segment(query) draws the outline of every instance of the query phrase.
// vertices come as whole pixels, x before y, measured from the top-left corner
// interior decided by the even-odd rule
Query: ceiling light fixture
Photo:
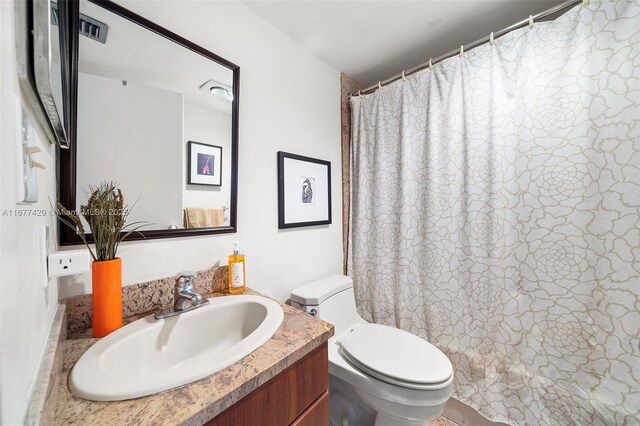
[[[198,88],[228,102],[232,102],[234,98],[232,88],[229,86],[221,83],[214,80],[208,80]]]

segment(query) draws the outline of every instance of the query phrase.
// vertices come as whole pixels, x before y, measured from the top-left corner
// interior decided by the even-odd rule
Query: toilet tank
[[[294,289],[291,294],[291,305],[323,320],[332,323],[336,329],[335,334],[339,334],[342,330],[352,325],[365,322],[357,313],[353,289],[353,282],[350,277],[343,275],[331,275],[312,282]]]

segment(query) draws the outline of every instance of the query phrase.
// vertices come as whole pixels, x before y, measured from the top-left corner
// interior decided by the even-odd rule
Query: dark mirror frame
[[[231,154],[230,205],[229,226],[210,228],[180,229],[143,230],[130,234],[125,241],[168,238],[174,238],[232,233],[237,232],[238,161],[239,84],[240,80],[240,67],[225,59],[131,11],[109,0],[89,0],[93,3],[187,49],[233,71],[233,84]],[[59,186],[59,201],[66,207],[72,210],[76,208],[76,197],[77,183],[76,179],[77,145],[77,93],[79,45],[79,1],[68,1],[69,7],[70,22],[67,26],[69,33],[67,38],[69,47],[67,58],[71,76],[71,106],[69,116],[72,128],[70,150],[59,150],[58,178]],[[82,244],[80,237],[66,225],[59,223],[59,240],[61,246]],[[93,242],[92,234],[87,234],[87,241]],[[113,179],[117,181],[117,175]]]

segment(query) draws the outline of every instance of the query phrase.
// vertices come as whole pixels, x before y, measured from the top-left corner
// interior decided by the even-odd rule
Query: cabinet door
[[[329,391],[327,390],[293,422],[290,426],[316,426],[329,425]]]
[[[210,426],[283,426],[290,425],[328,390],[328,347],[325,343],[307,355],[207,423]],[[325,406],[321,402],[316,409],[315,416]],[[328,404],[326,404],[326,414],[328,417]],[[316,422],[314,426],[322,424]]]

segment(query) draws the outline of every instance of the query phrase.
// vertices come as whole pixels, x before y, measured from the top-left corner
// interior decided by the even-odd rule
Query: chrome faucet
[[[194,290],[192,279],[196,276],[194,272],[188,271],[179,273],[176,277],[174,292],[174,301],[173,306],[159,311],[154,314],[154,316],[157,320],[170,317],[186,312],[190,311],[209,304],[209,300],[204,298]]]

